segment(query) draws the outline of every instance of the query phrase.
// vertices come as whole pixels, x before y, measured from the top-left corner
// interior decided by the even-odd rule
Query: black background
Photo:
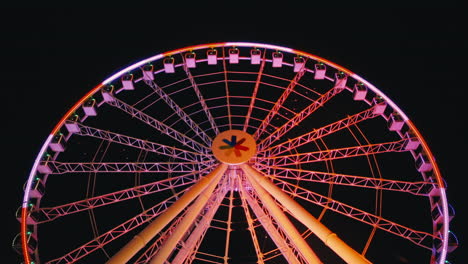
[[[356,73],[376,86],[400,106],[422,133],[429,145],[448,184],[448,199],[457,212],[451,227],[462,244],[449,258],[452,263],[465,263],[468,258],[463,245],[468,235],[463,225],[466,221],[466,171],[468,141],[466,137],[468,75],[466,67],[467,31],[462,22],[466,16],[461,9],[324,9],[296,7],[290,10],[277,6],[240,7],[233,3],[232,7],[195,8],[183,6],[155,9],[143,6],[118,10],[58,9],[7,9],[2,16],[2,72],[1,93],[3,105],[2,140],[3,157],[2,194],[6,205],[3,216],[7,224],[1,239],[5,252],[0,263],[20,263],[10,244],[20,227],[15,218],[15,211],[21,205],[23,187],[35,158],[47,136],[64,114],[88,91],[115,72],[142,59],[164,52],[192,45],[214,42],[235,41],[256,42],[274,44],[308,52],[330,60]]]

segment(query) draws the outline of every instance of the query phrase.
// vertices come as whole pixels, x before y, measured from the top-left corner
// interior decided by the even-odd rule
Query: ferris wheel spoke
[[[198,101],[201,105],[204,111],[211,126],[216,135],[219,134],[219,129],[213,117],[211,112],[208,107],[204,98],[195,80],[188,67],[184,63],[184,70],[197,96],[198,100]]]
[[[153,91],[157,93],[176,114],[194,131],[196,135],[202,139],[205,144],[209,146],[212,140],[198,125],[195,121],[191,119],[189,115],[167,94],[153,81],[145,81],[146,84],[153,89]]]
[[[243,164],[239,167],[250,177],[249,181],[258,183],[261,188],[263,188],[288,210],[290,214],[312,231],[321,240],[340,257],[348,263],[365,264],[371,263],[363,256],[350,247],[335,234],[313,216],[280,188],[273,183],[265,176],[247,164]]]
[[[156,205],[148,209],[132,218],[104,233],[99,236],[62,256],[46,263],[49,264],[73,263],[101,248],[107,244],[124,235],[128,232],[142,225],[158,216],[162,213],[172,204],[177,200],[177,197],[183,192],[180,192],[160,202]]]
[[[271,109],[268,114],[262,122],[259,127],[256,131],[254,135],[255,140],[259,140],[262,134],[265,133],[266,129],[271,122],[272,119],[276,116],[290,94],[294,89],[299,81],[301,79],[305,72],[305,67],[303,67],[294,77],[290,82],[284,91]],[[264,148],[259,148],[260,150]]]
[[[345,89],[335,86],[319,98],[289,120],[274,132],[270,134],[258,144],[259,152],[269,147],[273,143],[279,139],[289,131],[300,123],[304,120],[315,111],[320,108],[327,102],[342,91]]]
[[[199,178],[199,174],[210,169],[208,168],[201,171],[194,172],[166,179],[161,180],[143,185],[122,190],[94,197],[88,198],[83,200],[48,208],[41,208],[34,211],[41,219],[38,223],[48,222],[67,215],[104,206],[114,203],[139,197],[163,191],[172,189],[179,186],[183,186],[196,183]]]
[[[424,196],[428,196],[435,187],[433,182],[425,182],[421,181],[415,182],[401,181],[378,178],[350,175],[337,173],[314,171],[298,169],[271,166],[269,167],[259,163],[254,166],[255,167],[274,176],[279,179],[306,181],[311,182],[326,183],[336,185],[341,185],[374,189],[379,190],[383,190],[396,191],[410,193],[414,195]]]
[[[206,211],[202,214],[200,214],[199,219],[196,223],[194,223],[195,228],[190,232],[185,233],[186,240],[184,240],[177,254],[172,261],[171,264],[180,264],[184,263],[191,254],[193,254],[194,250],[199,247],[204,236],[209,228],[214,216],[221,204],[223,200],[227,193],[228,188],[226,188],[226,179],[223,184],[211,195],[210,200],[206,207]]]
[[[373,118],[380,115],[374,113],[374,107],[363,111],[330,124],[323,126],[319,128],[295,138],[263,150],[258,152],[264,157],[272,156],[276,156],[287,151],[289,151],[298,147],[315,141],[323,137],[334,133],[348,127],[359,123],[365,120]]]
[[[406,151],[405,146],[409,139],[403,139],[397,141],[375,144],[366,145],[320,151],[288,155],[273,157],[257,157],[257,161],[264,162],[269,166],[273,165],[278,166],[305,164],[313,162],[319,162],[323,161],[347,158],[377,154],[391,152],[402,152]]]
[[[429,233],[412,229],[410,228],[373,214],[364,211],[338,201],[331,199],[328,197],[298,186],[292,184],[282,180],[277,179],[277,186],[286,193],[290,195],[320,206],[341,214],[351,218],[401,237],[423,248],[431,250],[432,248],[432,242],[434,239],[439,240],[441,239]]]
[[[43,166],[47,165],[51,174],[80,173],[190,173],[213,165],[215,161],[203,163],[193,162],[68,162],[48,161],[47,163],[42,165]]]
[[[265,57],[266,52],[263,52],[263,58],[261,62],[260,68],[257,74],[257,77],[252,95],[247,113],[245,117],[245,121],[243,131],[247,131],[248,126],[252,112],[254,108],[255,101],[257,97],[258,89],[260,85],[261,81],[261,79],[264,68],[266,62]]]
[[[289,264],[303,263],[298,260],[303,257],[300,255],[300,251],[293,245],[291,243],[287,243],[286,235],[284,229],[280,229],[280,228],[273,224],[273,220],[271,215],[266,213],[260,205],[258,201],[258,194],[253,197],[246,191],[244,186],[240,185],[241,194],[242,200],[242,204],[244,208],[245,214],[248,220],[249,226],[249,230],[255,245],[256,245],[257,256],[259,256],[258,263],[264,263],[263,257],[264,253],[260,250],[256,236],[252,218],[248,209],[247,204],[252,210],[256,216],[261,225],[265,230],[273,241],[284,258],[285,258]]]
[[[226,66],[226,61],[224,58],[222,61],[224,77],[225,90],[226,100],[226,106],[228,115],[228,119],[229,129],[232,129],[232,121],[230,97],[229,87],[229,83],[227,74],[228,72]],[[222,57],[225,58],[225,50],[223,46],[222,51]]]
[[[248,228],[249,233],[254,245],[254,249],[257,255],[257,264],[264,264],[264,255],[259,244],[258,238],[255,231],[254,220],[249,210],[249,206],[246,200],[247,194],[246,194],[243,186],[239,182],[238,184],[241,195],[240,195],[243,211],[244,209],[244,214],[247,220]],[[278,245],[279,244],[285,246],[286,244],[284,240],[279,240],[278,243],[276,239],[280,237],[276,229],[271,230],[272,235],[271,236],[274,242],[279,248],[283,248]],[[264,226],[270,227],[271,219],[267,219],[262,217],[258,217],[259,222]],[[254,214],[259,215],[261,212],[258,214],[254,211],[259,208],[254,209],[251,204],[250,207],[254,212]],[[286,246],[283,250],[286,251]]]
[[[154,128],[158,131],[176,140],[182,144],[198,152],[205,153],[203,154],[209,153],[209,148],[206,146],[167,125],[160,121],[125,103],[121,101],[116,98],[112,99],[114,100],[107,101],[108,104],[117,108],[125,112],[133,117]]]
[[[124,135],[91,127],[87,126],[78,123],[74,123],[79,127],[79,131],[74,133],[81,136],[88,136],[101,139],[107,141],[137,148],[163,155],[173,158],[180,159],[188,161],[197,162],[203,161],[206,158],[211,156],[207,154],[202,154],[173,147],[153,142]]]

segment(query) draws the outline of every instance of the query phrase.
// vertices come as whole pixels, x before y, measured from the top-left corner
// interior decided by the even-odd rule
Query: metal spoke
[[[265,57],[266,52],[263,52],[263,58],[261,63],[260,68],[257,75],[257,79],[255,83],[254,89],[252,94],[250,103],[247,114],[246,114],[244,126],[243,131],[247,131],[248,126],[250,118],[251,115],[254,107],[255,101],[257,97],[258,90],[261,82],[260,82],[266,61],[264,57]]]
[[[219,130],[209,109],[201,92],[197,84],[188,67],[184,64],[183,68],[195,92],[197,96],[198,100],[202,107],[206,115],[208,120],[210,123],[212,128],[216,135],[219,134]]]
[[[250,193],[244,189],[246,188],[241,185],[240,191],[241,190],[243,202],[247,201],[248,204],[256,216],[258,220],[276,245],[279,251],[281,252],[283,257],[291,264],[301,263],[298,258],[302,258],[298,249],[294,247],[295,251],[293,251],[289,243],[287,243],[286,235],[283,233],[286,231],[279,228],[274,225],[273,221],[272,216],[264,211],[261,207],[258,201],[258,194],[252,197]],[[248,211],[248,208],[245,208],[246,215]],[[263,256],[263,253],[260,252],[259,256]],[[252,233],[255,234],[255,230],[251,230]]]
[[[420,181],[416,182],[412,182],[393,180],[378,178],[351,175],[336,173],[315,171],[287,168],[271,166],[269,167],[259,163],[253,166],[265,172],[267,171],[272,175],[279,179],[286,179],[330,184],[337,185],[341,185],[374,189],[379,190],[384,190],[404,192],[422,196],[428,196],[435,187],[433,182],[426,182]]]
[[[406,239],[421,247],[431,250],[432,246],[431,244],[434,239],[439,240],[440,238],[426,232],[415,230],[391,221],[382,217],[372,214],[319,194],[295,185],[293,186],[288,182],[277,179],[277,186],[282,189],[286,193],[333,211],[375,227]]]
[[[202,139],[205,144],[209,146],[211,144],[212,140],[198,125],[195,121],[193,121],[190,117],[177,103],[173,101],[171,97],[167,94],[153,81],[145,81],[145,83],[155,91],[166,103],[195,133],[198,136]]]
[[[356,114],[319,128],[295,138],[266,149],[262,151],[258,151],[260,155],[265,157],[270,156],[276,156],[285,152],[296,148],[305,144],[307,144],[323,137],[334,133],[350,126],[371,118],[377,117],[378,115],[374,113],[374,107],[371,108]]]
[[[272,119],[276,116],[286,100],[294,89],[299,81],[301,79],[305,72],[305,68],[302,68],[294,77],[274,105],[271,109],[268,114],[262,122],[258,129],[254,135],[255,140],[259,140],[261,135],[265,132]],[[263,148],[259,148],[260,150]]]
[[[133,187],[127,189],[98,196],[53,207],[44,207],[32,212],[42,219],[37,222],[42,223],[51,221],[59,217],[62,217],[70,214],[92,209],[99,207],[126,200],[131,199],[150,194],[172,189],[179,186],[183,186],[195,183],[199,178],[199,174],[204,171],[198,171],[171,178],[165,179],[139,186]],[[207,169],[203,170],[207,172]]]
[[[153,142],[124,135],[91,127],[76,123],[80,129],[76,134],[83,136],[89,136],[112,142],[145,150],[159,154],[174,158],[189,161],[196,162],[202,161],[210,157],[211,155],[195,152],[185,150]]]
[[[238,188],[242,194],[240,196],[244,213],[246,217],[248,226],[248,230],[252,239],[255,251],[257,255],[257,264],[264,264],[264,255],[260,247],[259,243],[258,238],[255,231],[254,220],[252,217],[247,204],[247,195],[242,185],[238,180]],[[287,247],[282,247],[286,244],[284,240],[280,239],[280,235],[277,233],[276,228],[270,232],[273,240],[278,246],[278,248],[284,248],[285,252]],[[263,226],[268,226],[268,227],[272,226],[271,219],[264,218],[262,214],[262,216],[257,216],[257,218]],[[251,204],[250,206],[252,208],[254,207]],[[255,212],[255,209],[251,209]],[[255,215],[258,215],[262,212],[258,212],[260,213]],[[271,222],[267,222],[268,219]]]
[[[401,140],[377,144],[358,146],[320,151],[304,153],[272,157],[257,157],[257,161],[262,162],[266,162],[267,165],[273,165],[273,163],[277,166],[304,164],[314,162],[347,158],[390,152],[401,152],[406,151],[405,146],[409,139],[403,139]]]
[[[117,108],[127,113],[133,117],[154,128],[158,131],[176,140],[182,144],[189,147],[194,150],[205,154],[209,152],[209,148],[202,144],[163,123],[135,108],[131,106],[116,98],[113,100],[107,101],[108,104]]]
[[[270,195],[256,180],[252,175],[252,171],[247,169],[243,165],[243,169],[247,179],[252,188],[257,195],[259,199],[267,210],[269,215],[271,215],[287,237],[295,251],[302,255],[302,257],[311,263],[322,263],[315,253],[305,241],[296,228],[284,213],[282,209],[278,205],[274,199]]]
[[[42,166],[48,166],[51,174],[82,173],[160,173],[188,173],[211,166],[212,166],[214,162],[207,162],[201,164],[197,162],[122,162],[66,162],[50,161],[43,164]]]
[[[308,106],[303,110],[290,119],[283,125],[275,131],[269,135],[258,144],[258,148],[260,151],[270,146],[274,142],[279,139],[290,130],[305,119],[314,112],[321,107],[327,102],[342,91],[345,90],[342,88],[334,87],[319,98]]]
[[[198,182],[185,192],[183,196],[159,217],[158,217],[157,221],[154,221],[143,230],[133,239],[128,243],[107,262],[109,264],[118,264],[127,262],[172,220],[190,203],[212,183],[215,182],[215,183],[219,182],[227,167],[225,164],[221,164],[213,170],[210,174],[198,180]]]
[[[211,200],[206,207],[206,211],[194,225],[195,227],[192,232],[187,232],[186,235],[187,239],[182,243],[181,247],[172,261],[171,264],[181,264],[188,259],[190,255],[194,254],[194,249],[200,246],[202,239],[210,227],[211,222],[220,205],[227,193],[228,187],[227,189],[225,183],[220,187],[218,187],[215,193],[211,198]]]
[[[128,232],[138,227],[156,217],[166,210],[169,206],[175,202],[180,193],[174,195],[152,207],[139,214],[123,223],[104,233],[90,241],[75,249],[62,256],[46,263],[51,264],[70,263],[75,262],[97,250],[116,239],[124,235]]]
[[[280,188],[274,184],[266,177],[247,164],[242,164],[240,166],[247,176],[250,182],[256,182],[262,188],[263,188],[288,210],[292,216],[301,222],[313,232],[331,249],[339,256],[348,263],[365,264],[371,263],[363,256],[350,247],[335,234],[313,216]],[[257,191],[262,189],[258,188]]]
[[[226,60],[224,59],[225,57],[225,50],[223,46],[222,50],[222,54],[223,60],[222,60],[224,76],[225,91],[226,99],[226,106],[228,115],[228,119],[229,129],[232,129],[232,117],[231,113],[230,96],[228,79],[227,75]]]

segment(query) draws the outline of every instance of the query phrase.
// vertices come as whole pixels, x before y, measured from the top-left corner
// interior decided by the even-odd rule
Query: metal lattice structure
[[[411,252],[411,258],[419,263],[445,263],[448,253],[457,247],[457,239],[448,228],[454,213],[447,200],[445,183],[428,146],[415,126],[396,104],[374,86],[356,74],[327,60],[305,52],[268,44],[234,42],[199,45],[170,51],[143,60],[116,73],[94,88],[72,107],[47,138],[36,159],[25,187],[23,203],[17,215],[22,230],[12,245],[24,256],[25,263],[261,263],[380,263],[391,258],[393,252]]]

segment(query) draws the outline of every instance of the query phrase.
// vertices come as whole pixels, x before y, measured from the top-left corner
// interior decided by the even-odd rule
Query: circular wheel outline
[[[326,65],[344,73],[348,76],[363,84],[378,96],[379,96],[396,112],[400,115],[405,123],[409,126],[411,131],[415,133],[432,167],[436,182],[439,187],[440,196],[443,212],[443,228],[441,233],[442,241],[441,250],[437,259],[442,263],[446,259],[449,240],[449,226],[450,218],[449,207],[445,191],[445,184],[433,155],[422,135],[411,121],[401,109],[389,98],[377,88],[361,77],[347,69],[323,58],[301,51],[275,45],[245,42],[221,42],[190,46],[159,54],[143,60],[127,67],[114,74],[95,87],[80,99],[63,117],[57,124],[47,138],[41,148],[35,160],[26,184],[21,209],[21,240],[23,253],[26,263],[31,262],[30,257],[27,251],[27,238],[28,232],[27,225],[28,209],[30,197],[29,191],[31,190],[35,175],[42,156],[46,153],[46,149],[52,141],[54,136],[65,123],[68,117],[78,109],[86,100],[106,86],[119,78],[126,73],[137,69],[151,62],[163,59],[174,55],[179,54],[212,48],[237,47],[250,47],[261,48],[294,54],[326,64]]]

